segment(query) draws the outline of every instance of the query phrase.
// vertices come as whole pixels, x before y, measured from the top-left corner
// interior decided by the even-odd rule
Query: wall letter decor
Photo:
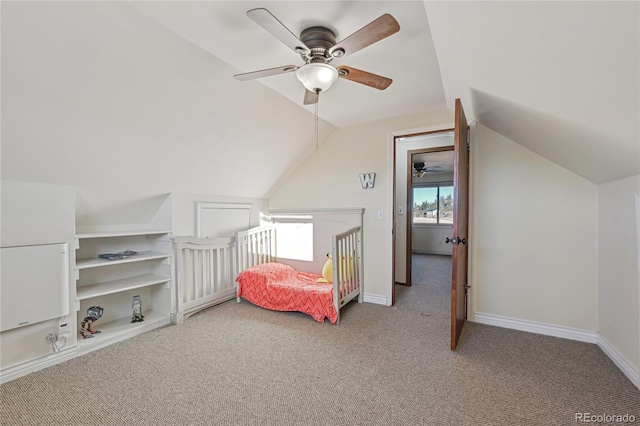
[[[372,172],[368,173],[363,173],[359,174],[361,183],[363,189],[372,188],[374,188],[375,178],[376,173],[375,172]]]

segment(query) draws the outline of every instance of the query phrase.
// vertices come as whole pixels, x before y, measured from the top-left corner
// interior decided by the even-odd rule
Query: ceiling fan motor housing
[[[336,45],[336,38],[334,33],[327,28],[319,26],[314,26],[303,30],[300,36],[300,40],[312,51],[308,55],[302,54],[301,56],[306,63],[329,63],[334,57],[328,52],[332,47]]]

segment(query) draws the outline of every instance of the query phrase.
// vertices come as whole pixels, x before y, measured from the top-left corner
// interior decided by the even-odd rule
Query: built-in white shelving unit
[[[76,234],[76,294],[77,330],[81,332],[81,324],[91,306],[101,306],[104,311],[103,316],[93,323],[93,330],[101,332],[85,339],[78,335],[78,349],[82,352],[87,352],[130,337],[143,332],[171,323],[172,289],[172,270],[173,256],[169,230],[150,230],[146,229],[111,232],[93,232]],[[133,311],[132,303],[134,296],[141,296],[144,319],[142,322],[131,322]],[[101,254],[118,253],[130,250],[139,253],[120,259],[110,260],[98,257]]]

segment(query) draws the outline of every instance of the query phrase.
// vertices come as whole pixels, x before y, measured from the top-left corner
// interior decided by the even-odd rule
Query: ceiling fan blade
[[[315,92],[308,90],[305,91],[305,92],[303,104],[308,105],[317,103],[319,98],[319,94]]]
[[[248,11],[247,15],[259,25],[298,54],[306,54],[310,53],[310,49],[296,36],[274,16],[266,9],[262,8],[257,8]]]
[[[389,14],[384,14],[338,43],[329,50],[330,54],[335,57],[339,57],[348,55],[358,51],[399,31],[400,27],[394,17]]]
[[[337,68],[339,77],[365,85],[381,90],[387,89],[393,80],[385,77],[347,66],[339,66]]]
[[[289,65],[280,67],[261,70],[245,73],[237,74],[233,76],[240,81],[246,81],[265,77],[282,74],[290,72],[297,70],[298,66],[292,65]]]

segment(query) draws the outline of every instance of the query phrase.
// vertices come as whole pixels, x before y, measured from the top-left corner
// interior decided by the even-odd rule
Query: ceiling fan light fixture
[[[317,93],[328,90],[338,77],[338,71],[333,67],[327,64],[319,63],[309,63],[297,69],[296,74],[299,81],[304,85],[307,90]]]

